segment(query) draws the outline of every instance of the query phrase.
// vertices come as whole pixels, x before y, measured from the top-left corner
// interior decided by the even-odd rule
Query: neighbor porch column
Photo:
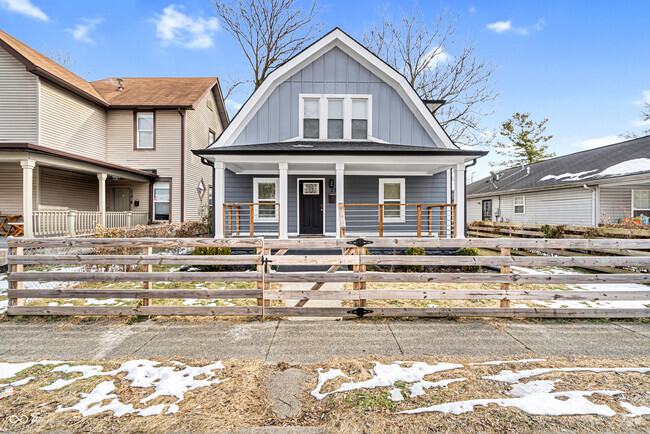
[[[466,224],[465,217],[465,166],[463,162],[456,165],[455,176],[455,187],[454,202],[456,205],[456,238],[465,238],[465,228]]]
[[[288,239],[288,163],[279,163],[279,235],[279,239]]]
[[[225,164],[222,162],[214,162],[214,174],[213,197],[214,204],[213,205],[213,211],[215,218],[215,226],[214,230],[215,238],[224,238],[224,224],[223,205],[225,201]]]
[[[97,175],[99,182],[99,202],[100,222],[101,226],[106,227],[106,184],[107,174],[102,173]]]
[[[29,160],[22,160],[21,163],[23,175],[23,181],[22,194],[23,200],[23,209],[24,237],[34,237],[33,226],[33,176],[35,165],[35,161],[27,159]]]
[[[336,237],[340,239],[340,204],[344,204],[344,175],[345,163],[336,163],[336,217]]]

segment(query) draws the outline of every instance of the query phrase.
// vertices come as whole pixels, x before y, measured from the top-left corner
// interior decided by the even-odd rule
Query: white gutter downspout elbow
[[[591,216],[592,224],[593,228],[598,226],[597,222],[596,189],[590,187],[586,184],[584,184],[583,187],[584,188],[591,191],[592,193],[592,211]]]

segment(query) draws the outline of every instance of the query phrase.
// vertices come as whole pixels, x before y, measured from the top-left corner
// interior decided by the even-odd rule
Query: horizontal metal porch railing
[[[270,202],[259,203],[223,203],[223,229],[224,235],[228,237],[264,235],[279,235],[280,229],[280,204]]]
[[[102,213],[97,211],[82,211],[70,210],[64,211],[58,210],[56,211],[37,211],[33,212],[33,218],[34,236],[47,236],[68,235],[93,233],[97,225],[102,223]],[[105,226],[111,228],[134,227],[138,225],[144,225],[148,224],[149,217],[147,212],[105,212],[106,218]]]
[[[345,228],[345,233],[349,236],[405,236],[451,238],[456,237],[457,225],[456,204],[417,203],[391,204],[370,203],[366,204],[354,203],[344,203],[340,211],[341,221],[340,227]]]

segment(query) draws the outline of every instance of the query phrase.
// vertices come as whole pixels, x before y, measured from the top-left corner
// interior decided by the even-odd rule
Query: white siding
[[[631,201],[633,189],[642,190],[650,190],[650,183],[641,184],[618,186],[600,186],[600,207],[599,216],[600,222],[611,223],[615,223],[620,220],[631,216]]]
[[[208,201],[208,188],[212,183],[212,175],[210,166],[202,164],[200,158],[190,151],[205,148],[209,145],[208,141],[209,129],[213,130],[217,136],[223,131],[212,92],[209,92],[204,99],[200,101],[195,110],[187,110],[186,115],[186,146],[185,169],[186,182],[185,187],[186,192],[185,201],[185,221],[200,220],[199,209],[203,206],[207,213]],[[202,201],[200,201],[197,188],[202,178],[206,191]],[[213,110],[209,109],[207,105],[208,99],[212,104]]]
[[[568,188],[531,193],[491,196],[492,201],[493,217],[499,208],[504,222],[537,224],[570,225],[590,226],[592,222],[592,192],[583,188]],[[491,197],[483,197],[479,198],[468,198],[468,222],[481,219],[481,201]],[[525,196],[525,214],[514,214],[514,196]]]
[[[106,160],[106,111],[102,108],[79,97],[43,79],[41,85],[41,122],[40,126],[41,136],[41,145],[51,148],[91,158],[102,160]]]
[[[40,210],[65,210],[98,211],[99,182],[96,175],[84,174],[44,167],[41,167],[40,174]]]
[[[21,142],[38,143],[38,77],[31,73],[26,71],[25,66],[0,47],[0,142]]]

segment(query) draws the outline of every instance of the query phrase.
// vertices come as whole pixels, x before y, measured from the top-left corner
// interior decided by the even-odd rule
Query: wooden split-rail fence
[[[577,267],[602,264],[617,266],[650,266],[650,256],[543,256],[517,257],[509,255],[513,248],[650,249],[650,239],[460,239],[404,238],[334,239],[313,238],[282,240],[258,238],[162,238],[86,239],[61,237],[47,239],[9,238],[8,315],[221,315],[276,317],[296,316],[375,317],[518,317],[543,318],[650,318],[650,290],[621,290],[617,285],[650,284],[650,273],[606,274],[556,273],[541,272],[515,273],[511,267]],[[500,307],[386,307],[372,306],[378,300],[499,300]],[[637,307],[613,308],[547,308],[513,307],[512,301],[640,301]],[[433,249],[488,248],[500,250],[501,256],[457,256],[453,250],[444,250],[442,255],[421,256],[369,254],[368,248],[380,253],[410,247]],[[103,306],[47,306],[25,303],[25,299],[80,299],[85,298],[140,299],[137,305]],[[154,288],[154,282],[254,282],[251,289],[170,289]],[[546,290],[512,289],[512,284],[612,284],[613,288],[605,290]],[[256,254],[238,254],[197,256],[174,254],[167,249],[226,246],[232,249],[249,249]],[[392,266],[449,266],[470,267],[466,272],[393,272],[368,270],[369,266]],[[185,272],[153,271],[153,266],[221,265],[250,267],[244,271]],[[181,299],[251,299],[250,305],[234,306],[182,306]],[[500,289],[431,289],[424,284],[432,282],[498,284]],[[330,266],[326,272],[292,272],[276,271],[274,266],[285,265]],[[351,307],[309,307],[309,300],[346,300]],[[292,249],[335,249],[341,254],[291,254]],[[323,289],[326,282],[351,283],[352,289]],[[278,283],[303,282],[305,289],[282,289]],[[367,289],[368,282],[395,284],[395,288]],[[121,282],[142,282],[142,288],[118,288]],[[178,299],[178,305],[156,305],[155,299]],[[478,266],[498,267],[499,273],[476,270]],[[398,285],[406,281],[418,289],[402,289]],[[110,287],[104,286],[109,282],[116,282]],[[66,266],[76,267],[67,272]]]

